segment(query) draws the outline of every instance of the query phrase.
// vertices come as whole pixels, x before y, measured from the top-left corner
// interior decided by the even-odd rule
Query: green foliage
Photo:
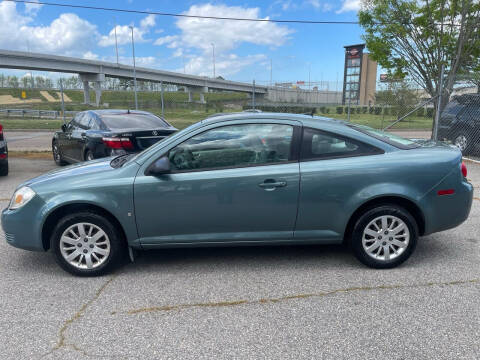
[[[442,64],[446,66],[446,77],[444,83],[444,89],[448,94],[452,91],[456,78],[457,72],[467,66],[475,68],[480,62],[480,0],[433,0],[429,1],[407,0],[367,0],[363,9],[359,13],[359,21],[365,32],[364,39],[372,57],[376,61],[393,76],[399,78],[408,77],[417,83],[432,97],[438,93],[438,81]]]
[[[343,112],[344,108],[342,106],[338,106],[337,108],[336,106],[336,113],[339,114],[343,114]]]
[[[424,117],[425,115],[425,110],[422,106],[422,108],[420,108],[416,111],[415,115],[418,117]]]
[[[434,108],[427,108],[426,117],[431,118],[433,118],[434,112]]]

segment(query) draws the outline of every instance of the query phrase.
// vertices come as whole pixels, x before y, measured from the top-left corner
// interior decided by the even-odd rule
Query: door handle
[[[262,183],[258,184],[258,186],[266,190],[267,191],[271,191],[279,187],[283,187],[287,186],[287,182],[285,181],[278,181],[270,180],[266,180]]]

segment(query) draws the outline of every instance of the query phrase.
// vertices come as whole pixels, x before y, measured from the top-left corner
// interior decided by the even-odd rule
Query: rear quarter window
[[[308,128],[304,128],[301,152],[301,160],[309,160],[333,158],[349,157],[371,155],[383,153],[383,151],[375,147],[350,138],[344,137],[340,135],[322,131],[317,129]]]

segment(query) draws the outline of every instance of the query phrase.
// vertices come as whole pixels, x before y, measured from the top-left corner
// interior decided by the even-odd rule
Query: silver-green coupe
[[[404,262],[413,252],[419,237],[458,226],[469,216],[474,190],[466,178],[467,172],[459,149],[441,143],[413,141],[355,124],[314,116],[270,113],[240,113],[210,117],[168,137],[141,153],[91,161],[48,173],[26,182],[17,188],[8,207],[2,214],[2,223],[7,243],[26,250],[51,251],[62,268],[76,275],[99,275],[111,270],[136,249],[149,249],[171,247],[224,246],[280,244],[331,244],[348,243],[360,262],[375,268],[391,268]]]

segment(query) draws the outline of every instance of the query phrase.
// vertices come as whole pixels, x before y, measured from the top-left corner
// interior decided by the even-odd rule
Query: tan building
[[[377,66],[377,62],[371,59],[370,58],[368,53],[364,53],[365,44],[359,44],[357,45],[345,46],[345,56],[344,79],[344,83],[342,101],[343,104],[370,106],[374,105],[376,88]]]

